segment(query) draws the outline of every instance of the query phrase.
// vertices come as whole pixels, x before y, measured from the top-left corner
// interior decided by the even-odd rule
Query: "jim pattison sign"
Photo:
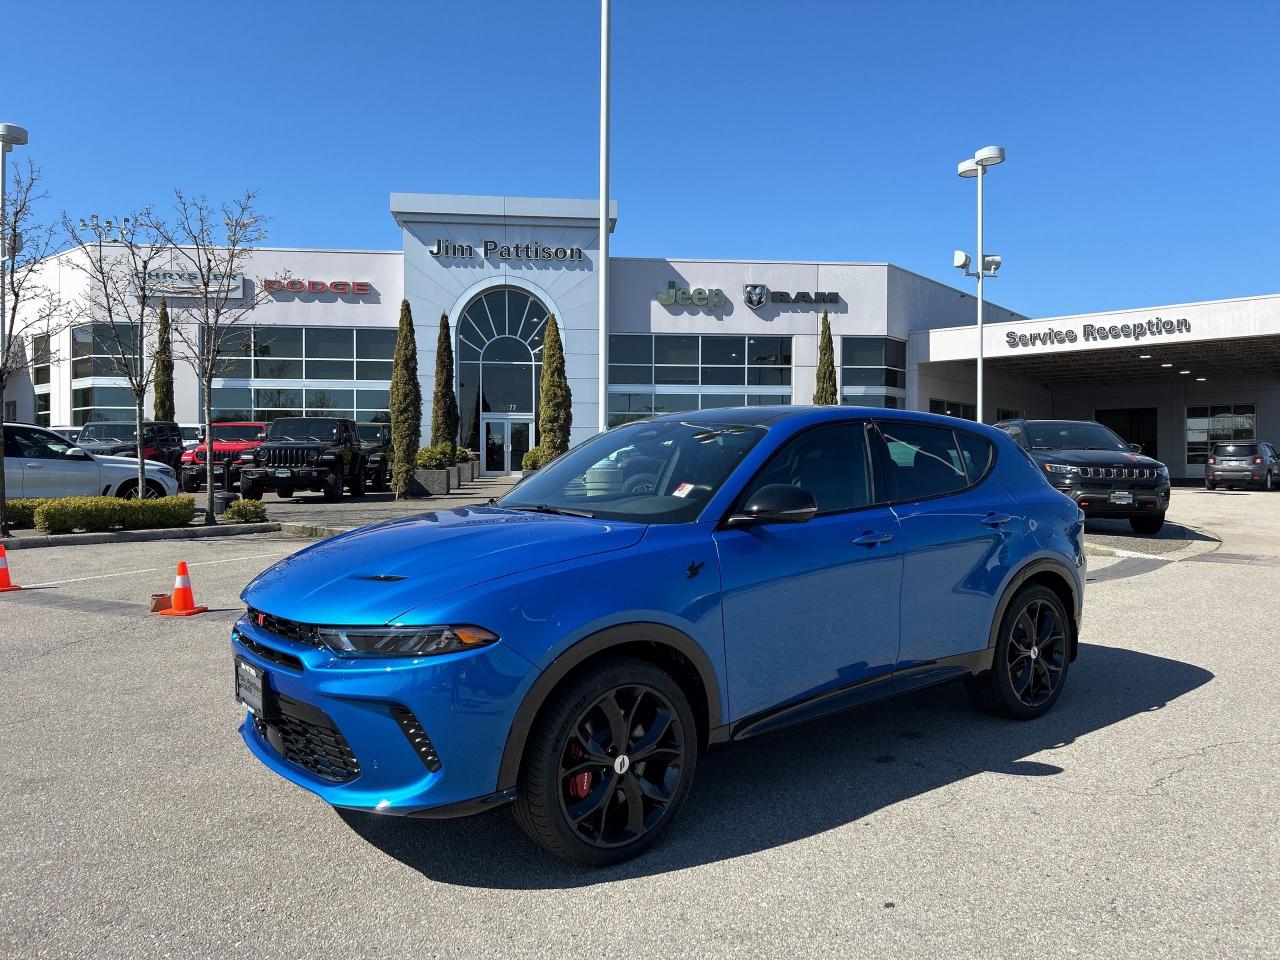
[[[1186,333],[1191,333],[1192,328],[1189,319],[1168,320],[1158,317],[1142,322],[1113,324],[1109,325],[1085,323],[1078,328],[1050,328],[1030,333],[1018,333],[1010,331],[1005,334],[1005,343],[1009,349],[1044,347],[1082,342],[1088,343],[1114,340],[1136,342],[1146,338]]]

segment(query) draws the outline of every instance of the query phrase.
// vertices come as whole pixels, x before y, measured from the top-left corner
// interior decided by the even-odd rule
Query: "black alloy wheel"
[[[1034,719],[1050,709],[1062,692],[1070,665],[1071,649],[1071,628],[1066,611],[1058,595],[1045,586],[1033,585],[1018,592],[1005,610],[994,650],[991,670],[967,679],[966,686],[975,703],[987,712],[1014,719]]]
[[[650,846],[667,829],[687,795],[696,762],[696,729],[687,700],[672,677],[648,661],[618,658],[586,672],[555,699],[550,711],[529,739],[515,806],[516,818],[533,840],[563,859],[587,866],[605,866],[630,858]]]

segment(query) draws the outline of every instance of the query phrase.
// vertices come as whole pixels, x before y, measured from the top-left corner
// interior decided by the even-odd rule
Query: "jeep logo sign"
[[[655,301],[664,306],[678,305],[683,306],[691,305],[715,310],[723,306],[727,299],[723,291],[718,288],[677,288],[674,281],[669,281],[667,289],[655,294]]]

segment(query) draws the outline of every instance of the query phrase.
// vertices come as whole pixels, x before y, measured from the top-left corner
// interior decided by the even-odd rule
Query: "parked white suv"
[[[52,431],[32,425],[6,423],[4,433],[4,463],[6,495],[9,499],[105,495],[129,498],[137,496],[137,460],[129,457],[93,454],[83,451]],[[145,498],[175,495],[178,487],[175,471],[169,466],[152,461],[145,461]]]

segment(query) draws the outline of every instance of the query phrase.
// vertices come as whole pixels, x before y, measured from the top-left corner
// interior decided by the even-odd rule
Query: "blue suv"
[[[618,862],[649,847],[670,827],[690,788],[700,751],[935,683],[962,678],[978,706],[1005,717],[1031,720],[1053,707],[1077,652],[1084,568],[1081,512],[1003,431],[937,415],[853,408],[755,407],[668,415],[612,429],[567,452],[491,505],[441,510],[361,528],[305,548],[262,573],[242,593],[248,609],[232,631],[236,696],[249,708],[240,732],[250,750],[272,770],[339,807],[418,817],[458,817],[513,802],[516,818],[535,841],[567,861],[596,866]]]

